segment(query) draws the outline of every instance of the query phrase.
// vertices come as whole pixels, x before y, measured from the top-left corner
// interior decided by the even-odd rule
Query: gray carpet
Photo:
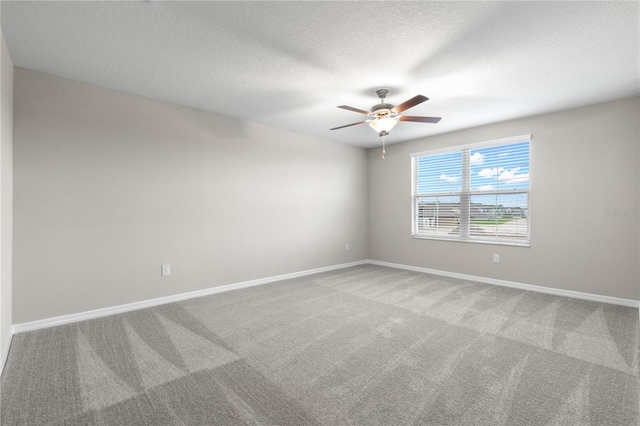
[[[369,265],[350,268],[14,336],[1,385],[1,424],[200,425],[274,424],[287,425],[638,425],[639,406],[638,349],[638,310],[511,289]]]

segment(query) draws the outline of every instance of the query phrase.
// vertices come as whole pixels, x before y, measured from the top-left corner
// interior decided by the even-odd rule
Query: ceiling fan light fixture
[[[386,116],[382,116],[384,117],[379,117],[369,122],[370,127],[372,127],[381,136],[385,134],[389,134],[390,130],[397,124],[397,119]]]

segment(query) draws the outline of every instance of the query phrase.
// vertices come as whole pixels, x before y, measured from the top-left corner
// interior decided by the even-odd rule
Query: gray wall
[[[13,64],[3,35],[0,28],[0,161],[0,291],[0,355],[3,351],[12,325],[12,251],[13,177],[12,156],[13,136]]]
[[[255,124],[60,78],[15,67],[14,141],[15,191],[14,254],[14,324],[206,288],[366,259],[367,253],[367,155],[364,149],[341,145]],[[171,264],[171,277],[160,277],[161,264]]]
[[[369,258],[377,260],[548,287],[639,300],[639,218],[633,214],[639,210],[639,98],[631,98],[592,106],[485,126],[389,146],[385,161],[380,161],[380,149],[369,150]],[[531,158],[531,248],[415,239],[411,239],[411,196],[410,153],[518,135],[532,133]],[[607,209],[631,210],[631,216],[611,217],[604,216]],[[492,253],[501,254],[501,264],[492,263]]]
[[[639,210],[639,98],[635,98],[465,130],[390,146],[385,161],[379,160],[380,149],[363,150],[27,70],[15,68],[14,140],[15,186],[13,324],[368,258],[384,261],[557,288],[632,299],[640,298],[639,229],[637,216],[605,217],[605,209]],[[532,132],[531,213],[532,243],[530,248],[410,239],[410,153]],[[11,323],[10,284],[5,287],[5,268],[2,289],[2,339]],[[3,264],[7,257],[6,200],[3,186]],[[171,263],[172,276],[160,277],[160,264]],[[3,65],[3,107],[8,93]],[[501,264],[492,264],[492,253],[501,253]],[[5,139],[5,107],[2,118],[3,144]]]

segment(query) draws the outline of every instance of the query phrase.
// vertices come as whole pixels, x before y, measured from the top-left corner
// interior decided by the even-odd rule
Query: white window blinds
[[[529,245],[530,240],[529,225],[529,160],[530,134],[516,137],[440,150],[412,154],[412,237],[523,245]]]

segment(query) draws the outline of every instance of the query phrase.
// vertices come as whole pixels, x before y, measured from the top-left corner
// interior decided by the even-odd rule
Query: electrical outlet
[[[162,265],[161,274],[163,276],[169,276],[170,274],[170,265]]]
[[[346,243],[345,248],[346,251],[349,251],[350,249],[350,244],[348,243]]]
[[[494,254],[493,257],[493,262],[496,263],[500,263],[500,255],[498,254]]]

